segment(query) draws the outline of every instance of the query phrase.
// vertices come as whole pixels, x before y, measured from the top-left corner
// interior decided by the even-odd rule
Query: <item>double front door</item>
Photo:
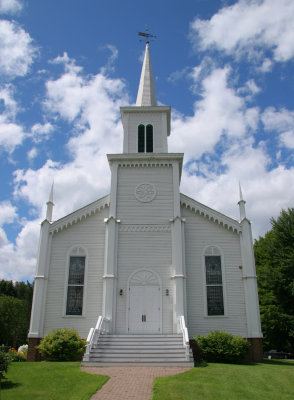
[[[161,291],[159,285],[150,285],[133,285],[129,287],[129,322],[128,331],[132,334],[157,334],[161,333],[160,329],[161,315]]]

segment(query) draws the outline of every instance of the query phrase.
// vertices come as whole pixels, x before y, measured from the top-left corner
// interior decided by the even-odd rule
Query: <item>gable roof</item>
[[[91,215],[95,214],[104,208],[109,207],[110,201],[110,195],[107,195],[89,204],[58,220],[52,223],[49,229],[50,233],[55,233],[64,229],[86,218]]]
[[[180,196],[180,200],[181,206],[185,207],[193,212],[202,216],[224,227],[225,228],[234,232],[240,233],[242,230],[241,224],[237,221],[217,211],[212,209],[205,205],[181,193]]]

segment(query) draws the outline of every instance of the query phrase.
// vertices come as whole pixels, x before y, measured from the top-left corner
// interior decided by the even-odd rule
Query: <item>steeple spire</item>
[[[136,106],[157,106],[156,94],[155,89],[153,75],[151,62],[149,50],[149,43],[147,40],[146,45],[145,54],[142,69],[137,98],[136,102]]]

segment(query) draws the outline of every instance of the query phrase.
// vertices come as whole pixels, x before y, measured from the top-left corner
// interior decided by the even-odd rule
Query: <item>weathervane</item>
[[[148,32],[148,27],[146,24],[145,32],[138,32],[138,35],[145,38],[146,44],[148,43],[149,45],[150,39],[152,40],[155,40],[156,38],[156,36],[149,33]],[[142,41],[141,39],[140,41]]]

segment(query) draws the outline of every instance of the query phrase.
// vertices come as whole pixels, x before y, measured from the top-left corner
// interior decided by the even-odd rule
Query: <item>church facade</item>
[[[41,226],[39,249],[29,337],[29,357],[32,361],[36,356],[35,347],[44,336],[53,329],[75,328],[82,337],[88,338],[88,352],[93,340],[98,340],[101,332],[110,335],[122,336],[133,335],[137,336],[156,335],[169,336],[183,334],[186,339],[215,330],[222,330],[247,338],[252,343],[252,360],[259,360],[261,356],[261,331],[256,276],[250,223],[245,214],[245,202],[240,191],[240,223],[180,193],[179,189],[183,162],[183,154],[168,152],[167,139],[170,134],[171,107],[157,105],[149,48],[147,42],[136,105],[131,107],[121,107],[121,114],[124,134],[123,153],[107,155],[111,172],[110,194],[52,223],[53,199],[52,191],[47,206],[47,215]]]

